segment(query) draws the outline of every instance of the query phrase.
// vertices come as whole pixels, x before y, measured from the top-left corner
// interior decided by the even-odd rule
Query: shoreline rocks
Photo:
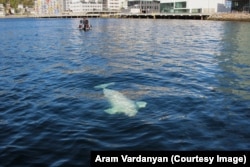
[[[208,20],[223,21],[246,21],[250,22],[250,13],[216,13],[211,15],[206,19]]]

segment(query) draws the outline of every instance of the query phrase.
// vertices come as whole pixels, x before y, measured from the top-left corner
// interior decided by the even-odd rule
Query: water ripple
[[[249,24],[233,22],[194,21],[188,20],[108,19],[90,19],[94,30],[87,32],[77,30],[78,19],[2,19],[0,26],[0,39],[2,43],[0,59],[0,159],[2,166],[80,166],[88,164],[91,150],[250,150],[249,119],[250,82],[248,36]],[[122,114],[110,115],[103,111],[110,106],[102,91],[94,88],[94,86],[111,82],[117,83],[109,88],[120,92],[130,99],[136,101],[147,101],[147,108],[140,109],[136,116],[130,118]]]

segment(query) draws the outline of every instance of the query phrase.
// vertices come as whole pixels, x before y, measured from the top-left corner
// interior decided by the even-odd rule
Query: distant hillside
[[[0,0],[0,4],[4,4],[4,6],[8,3],[10,3],[11,7],[16,9],[18,5],[19,4],[23,4],[25,8],[26,7],[33,7],[34,3],[34,0]]]

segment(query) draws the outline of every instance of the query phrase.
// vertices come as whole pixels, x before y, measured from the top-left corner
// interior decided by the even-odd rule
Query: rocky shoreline
[[[245,21],[250,22],[250,13],[216,13],[211,15],[206,19],[209,20],[224,21]]]

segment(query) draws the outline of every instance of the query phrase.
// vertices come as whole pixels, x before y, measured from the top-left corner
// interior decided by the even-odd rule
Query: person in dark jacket
[[[90,28],[89,22],[87,18],[84,18],[83,20],[84,28],[85,30]]]

